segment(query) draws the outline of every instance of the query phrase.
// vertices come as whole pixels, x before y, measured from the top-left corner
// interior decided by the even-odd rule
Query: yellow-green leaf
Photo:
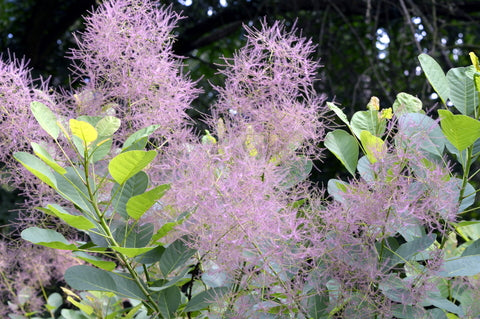
[[[145,253],[155,248],[156,247],[144,247],[140,248],[124,247],[120,247],[112,246],[111,249],[121,253],[127,256],[128,257],[132,258],[144,253]]]
[[[55,171],[60,174],[62,175],[66,173],[67,171],[56,162],[48,152],[47,150],[40,145],[32,141],[31,145],[35,154],[36,155],[44,162]]]
[[[366,153],[367,158],[371,163],[375,163],[385,155],[386,151],[386,147],[384,141],[380,138],[372,134],[368,131],[360,131],[360,140],[363,146]]]
[[[69,124],[73,135],[78,137],[79,138],[87,145],[96,140],[98,136],[97,130],[89,123],[84,121],[79,121],[75,119],[70,119]]]

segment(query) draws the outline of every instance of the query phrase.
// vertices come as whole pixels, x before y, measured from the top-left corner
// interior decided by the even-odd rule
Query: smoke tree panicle
[[[184,125],[187,117],[184,111],[190,108],[190,103],[197,95],[199,91],[194,85],[181,71],[180,57],[174,55],[172,49],[174,38],[172,31],[181,16],[167,8],[158,8],[153,2],[146,0],[121,0],[119,1],[106,1],[94,12],[86,18],[86,30],[76,36],[78,48],[71,50],[71,57],[75,64],[75,71],[79,80],[88,82],[75,96],[75,101],[78,107],[78,114],[98,115],[107,112],[121,118],[125,124],[121,129],[125,131],[154,124],[160,125],[158,136],[167,136]]]

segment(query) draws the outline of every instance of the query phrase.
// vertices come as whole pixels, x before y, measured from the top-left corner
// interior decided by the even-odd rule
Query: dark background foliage
[[[469,64],[468,52],[473,51],[480,55],[480,0],[449,1],[425,0],[238,0],[160,0],[159,5],[170,5],[185,16],[176,30],[177,38],[174,49],[176,54],[186,57],[186,69],[194,79],[198,79],[205,92],[195,103],[195,111],[190,112],[193,118],[198,118],[201,113],[208,112],[208,105],[216,97],[208,82],[220,84],[222,79],[216,74],[221,55],[230,57],[236,49],[242,46],[243,25],[257,25],[260,19],[284,19],[289,27],[295,23],[305,37],[310,37],[318,46],[315,58],[320,59],[323,66],[319,71],[318,91],[326,94],[329,100],[340,102],[349,116],[356,110],[363,109],[372,95],[379,97],[382,107],[390,107],[397,93],[404,91],[418,96],[429,109],[438,101],[431,96],[432,91],[420,71],[417,56],[423,52],[430,54],[446,69]],[[4,57],[14,54],[29,60],[35,76],[51,77],[51,83],[56,86],[69,85],[68,70],[69,60],[65,58],[66,50],[73,45],[72,31],[82,30],[82,16],[99,4],[99,0],[0,0],[0,50]],[[316,177],[320,182],[328,179],[339,171],[338,161],[326,158],[331,165],[324,165],[323,176]],[[0,214],[0,224],[4,224],[9,215],[5,211],[10,208],[8,204],[15,196],[6,194],[1,197],[3,209]]]

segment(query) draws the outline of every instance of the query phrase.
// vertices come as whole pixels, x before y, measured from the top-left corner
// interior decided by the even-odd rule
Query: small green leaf
[[[57,140],[60,130],[57,124],[57,119],[54,113],[46,106],[42,103],[35,101],[30,104],[30,108],[35,118],[42,128],[44,130],[54,139]]]
[[[394,112],[397,117],[404,114],[411,113],[418,113],[422,112],[422,103],[420,99],[407,93],[402,92],[397,95],[396,99],[392,106]]]
[[[131,197],[128,201],[126,205],[126,210],[129,216],[137,220],[153,206],[165,193],[169,189],[171,185],[165,184],[156,187],[148,191],[138,195]]]
[[[446,137],[453,145],[457,150],[462,151],[472,145],[480,136],[480,121],[467,116],[458,114],[454,115],[450,111],[441,109],[442,110],[438,110],[441,120],[441,127],[443,132]]]
[[[156,247],[131,248],[133,247],[124,247],[110,246],[111,249],[116,251],[127,256],[128,257],[132,258],[142,254],[146,253],[151,250],[155,248]]]
[[[114,270],[116,267],[116,263],[112,261],[106,261],[99,258],[95,256],[87,254],[87,253],[80,251],[75,251],[74,254],[76,258],[83,260],[97,267],[105,270],[110,271]]]
[[[47,150],[40,145],[34,142],[31,143],[34,153],[50,167],[58,173],[62,175],[66,173],[66,170],[57,163],[48,152]]]
[[[362,131],[368,131],[373,135],[379,137],[383,135],[386,129],[386,120],[379,120],[379,112],[375,110],[369,110],[367,111],[358,111],[352,116],[351,123],[351,128],[355,135],[359,138]]]
[[[129,219],[126,209],[126,204],[130,198],[136,195],[142,194],[147,189],[149,182],[148,176],[145,172],[141,171],[136,174],[130,178],[122,185],[115,183],[112,189],[112,206],[115,210],[118,213],[125,219]]]
[[[63,235],[53,230],[48,229],[44,229],[36,227],[31,227],[26,229],[21,232],[21,237],[26,240],[35,244],[57,249],[66,250],[74,250],[78,248],[75,245],[68,242]]]
[[[386,147],[384,141],[378,137],[373,135],[368,131],[362,131],[360,134],[360,140],[364,148],[367,157],[370,163],[375,163],[385,155],[386,151]]]
[[[18,161],[29,171],[41,180],[52,188],[57,189],[57,182],[55,177],[49,166],[45,164],[42,160],[31,154],[26,152],[16,152],[13,157]]]
[[[95,226],[90,220],[83,216],[79,215],[71,215],[60,206],[56,204],[51,204],[46,207],[53,215],[63,220],[64,222],[73,227],[82,230],[88,230],[95,227]]]
[[[70,119],[69,124],[73,135],[78,137],[79,138],[83,141],[85,145],[89,145],[89,144],[97,139],[98,135],[97,131],[94,126],[87,122],[74,119]]]
[[[358,161],[359,149],[357,141],[353,136],[346,132],[342,130],[336,130],[327,134],[324,141],[325,146],[336,156],[352,175],[355,175],[355,173]]]
[[[350,124],[347,117],[342,110],[333,103],[331,102],[326,102],[327,106],[333,111],[334,111],[337,116],[348,126],[350,126]]]
[[[119,154],[111,160],[108,166],[108,170],[113,178],[118,184],[122,185],[130,178],[136,174],[144,168],[153,161],[157,154],[156,151],[150,150],[152,151],[132,150],[134,151],[129,151]]]
[[[349,185],[349,184],[343,181],[336,179],[330,179],[327,184],[327,191],[331,197],[332,196],[336,201],[343,202],[344,198],[342,194],[347,192]]]
[[[99,136],[107,136],[107,137],[112,135],[119,129],[121,124],[121,120],[113,116],[107,116],[99,120],[95,126],[96,129]]]
[[[159,125],[152,125],[145,128],[139,130],[128,137],[124,144],[122,148],[122,151],[131,150],[143,150],[145,146],[149,136],[156,130],[161,126]]]
[[[444,72],[441,67],[433,58],[426,54],[420,54],[418,57],[421,66],[428,80],[441,99],[445,105],[450,95],[450,91],[448,83]]]

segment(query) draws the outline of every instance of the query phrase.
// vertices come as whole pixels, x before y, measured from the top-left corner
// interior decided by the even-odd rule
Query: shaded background
[[[319,70],[318,91],[326,94],[329,99],[340,103],[350,117],[355,110],[364,109],[371,95],[379,96],[381,107],[390,107],[397,93],[402,91],[418,96],[425,104],[427,110],[438,102],[420,69],[417,57],[420,53],[429,53],[446,69],[453,67],[469,65],[468,52],[473,51],[480,56],[480,0],[451,1],[429,0],[255,0],[161,0],[158,5],[170,5],[184,16],[176,30],[177,39],[174,49],[176,54],[186,57],[186,70],[204,88],[204,94],[195,101],[194,109],[189,114],[197,120],[200,113],[208,113],[208,105],[216,98],[208,83],[221,84],[222,78],[216,74],[221,55],[231,57],[234,51],[243,45],[243,25],[256,25],[264,16],[269,21],[282,18],[290,26],[296,23],[304,36],[309,37],[318,45],[314,58],[320,59],[324,67]],[[0,0],[0,49],[5,59],[9,54],[27,58],[35,76],[51,77],[51,83],[56,86],[69,86],[69,60],[65,58],[67,48],[74,46],[71,32],[82,29],[82,16],[97,6],[102,1],[88,0]],[[14,201],[22,201],[14,193],[3,191],[0,195],[0,225],[5,224],[16,214],[8,211],[13,207]],[[322,172],[312,178],[321,183],[343,172],[340,163],[332,157],[325,159],[328,165],[322,165]]]

